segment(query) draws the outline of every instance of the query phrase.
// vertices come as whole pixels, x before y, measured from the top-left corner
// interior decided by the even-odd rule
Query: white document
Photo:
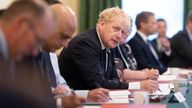
[[[181,103],[185,101],[186,100],[182,93],[180,92],[176,92],[174,95],[179,102]]]
[[[169,87],[169,83],[165,83],[167,84],[159,84],[159,89],[162,91],[157,90],[155,93],[149,94],[152,95],[168,95],[170,92],[171,91]]]
[[[101,108],[100,105],[94,105],[96,106],[92,105],[84,105],[83,108]]]
[[[110,91],[109,95],[112,97],[115,96],[127,96],[131,94],[132,93],[127,90],[113,90],[115,91]]]
[[[165,75],[178,75],[180,71],[180,68],[170,67],[168,67],[167,71],[162,74]]]
[[[127,90],[118,90],[114,91],[110,91],[109,95],[110,95],[111,100],[108,102],[106,103],[129,103],[129,98],[128,97],[131,93]]]
[[[172,81],[176,79],[177,79],[177,75],[160,75],[158,79],[158,81]]]
[[[107,102],[89,102],[85,103],[84,108],[99,108],[99,105],[109,103],[109,104],[112,103],[129,103],[129,98],[128,97],[131,93],[127,90],[113,90],[115,91],[111,91],[109,92],[110,100]],[[91,106],[92,104],[94,107]],[[89,107],[90,105],[91,107]]]

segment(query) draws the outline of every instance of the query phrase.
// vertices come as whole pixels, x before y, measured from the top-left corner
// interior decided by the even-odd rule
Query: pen
[[[157,89],[161,92],[162,92],[160,88]],[[148,76],[147,79],[150,79]]]
[[[96,87],[98,88],[102,88],[100,84],[96,82],[95,83]],[[112,99],[109,95],[109,98],[112,102]]]

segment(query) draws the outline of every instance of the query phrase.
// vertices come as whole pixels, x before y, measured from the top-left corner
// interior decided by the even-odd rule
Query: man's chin
[[[114,48],[118,45],[116,44],[114,45],[109,45],[108,49],[109,48]]]

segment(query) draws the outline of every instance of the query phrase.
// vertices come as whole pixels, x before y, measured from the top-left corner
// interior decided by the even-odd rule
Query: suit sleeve
[[[187,41],[190,41],[188,40],[187,39],[183,37],[184,38],[178,38],[177,40],[173,41],[171,41],[172,48],[178,52],[178,54],[180,54],[183,58],[184,56],[186,60],[187,59],[191,61],[192,61],[192,43]]]
[[[148,62],[148,58],[144,55],[145,50],[144,52],[142,44],[135,40],[131,40],[129,43],[130,46],[133,52],[134,57],[135,57],[138,64],[138,69],[150,68],[154,68],[159,69],[158,67],[154,67],[154,65],[152,65]]]
[[[127,89],[128,87],[128,83],[124,83],[120,82],[118,78],[116,78],[116,74],[118,73],[113,73],[117,71],[113,71],[112,79],[106,79],[103,73],[103,71],[101,67],[100,60],[100,49],[95,45],[94,47],[94,42],[90,42],[90,40],[86,40],[78,42],[77,43],[72,49],[70,53],[72,57],[72,59],[75,63],[75,64],[78,69],[76,70],[78,70],[89,87],[90,88],[96,88],[99,86],[110,89]]]

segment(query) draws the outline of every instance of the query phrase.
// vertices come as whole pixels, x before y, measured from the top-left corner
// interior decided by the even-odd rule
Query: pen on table
[[[99,83],[95,82],[96,87],[98,88],[102,88],[102,87]],[[112,102],[112,99],[109,95],[109,98]]]
[[[157,89],[161,92],[162,92],[160,88]],[[147,79],[150,79],[148,76]]]

